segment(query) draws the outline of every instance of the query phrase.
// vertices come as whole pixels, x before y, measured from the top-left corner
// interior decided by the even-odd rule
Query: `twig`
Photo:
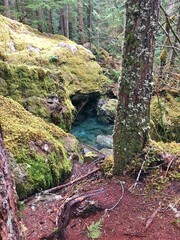
[[[161,207],[161,203],[160,201],[158,208],[156,208],[156,209],[151,215],[146,222],[145,229],[146,232],[147,230],[153,221],[159,211],[160,211]]]
[[[124,182],[120,181],[122,192],[122,193],[119,199],[116,203],[115,205],[110,208],[106,208],[103,216],[102,217],[103,220],[104,218],[107,214],[108,212],[113,210],[117,207],[124,196],[124,188],[123,183]]]
[[[174,158],[172,158],[168,165],[165,173],[164,178],[166,178],[170,167],[173,162],[176,158],[175,156]]]
[[[125,235],[133,237],[145,237],[148,236],[140,232],[139,233],[137,232],[128,232],[130,233],[127,232],[122,235]]]
[[[164,45],[156,45],[156,47],[161,47],[172,48],[177,50],[180,51],[180,48],[174,46]]]
[[[177,41],[178,42],[180,43],[180,39],[172,27],[170,21],[169,22],[169,17],[165,10],[162,6],[161,4],[160,7],[164,14],[166,18],[168,24],[173,34]]]
[[[145,158],[141,166],[141,168],[139,172],[135,182],[129,189],[129,191],[133,193],[139,181],[140,176],[142,172],[144,165],[147,159],[146,159],[150,151],[150,149],[149,149],[145,156]]]
[[[83,102],[82,103],[77,110],[76,114],[74,118],[75,121],[78,115],[82,109],[86,104],[88,101],[88,99],[87,99]]]
[[[43,194],[48,194],[54,192],[56,192],[64,188],[74,184],[80,181],[85,178],[86,178],[91,175],[101,170],[100,168],[97,168],[88,173],[84,175],[69,182],[65,184],[60,185],[49,189],[41,192]]]
[[[180,211],[178,211],[176,207],[174,207],[176,206],[170,203],[168,206],[173,212],[174,213],[176,218],[180,218]],[[180,199],[179,199],[177,203],[176,204],[178,203]]]

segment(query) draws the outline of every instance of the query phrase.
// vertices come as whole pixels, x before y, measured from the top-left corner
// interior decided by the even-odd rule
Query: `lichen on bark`
[[[147,141],[149,128],[150,116],[150,103],[153,79],[152,75],[153,69],[153,58],[155,41],[155,37],[158,15],[159,1],[155,0],[145,0],[141,1],[137,0],[136,1],[128,0],[126,3],[127,14],[126,12],[126,25],[123,56],[122,71],[122,75],[119,84],[119,91],[116,122],[114,132],[114,157],[115,161],[114,174],[121,174],[128,163],[134,155],[142,150]]]

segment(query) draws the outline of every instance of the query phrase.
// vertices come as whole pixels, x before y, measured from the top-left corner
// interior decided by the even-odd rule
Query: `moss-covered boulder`
[[[33,115],[27,111],[19,104],[11,99],[0,96],[0,120],[3,132],[5,145],[8,152],[11,167],[15,177],[17,191],[20,198],[24,198],[31,194],[58,184],[65,180],[65,179],[69,174],[71,170],[71,159],[76,158],[81,158],[80,149],[78,142],[71,134],[68,134],[58,127],[52,124],[49,124],[40,118]]]
[[[112,124],[114,123],[115,113],[117,105],[118,100],[116,99],[101,98],[98,103],[97,108],[97,117],[98,121],[103,123],[107,124],[111,123]]]
[[[0,15],[0,92],[5,96],[9,96],[20,103],[35,115],[43,117],[47,120],[53,122],[66,129],[70,128],[72,122],[74,109],[69,98],[77,94],[86,95],[94,93],[100,94],[105,91],[104,85],[107,85],[108,79],[104,76],[101,68],[95,60],[94,56],[90,51],[62,36],[58,35],[43,34],[27,26]],[[49,100],[53,94],[56,98],[52,105]]]
[[[158,141],[162,141],[166,142],[173,141],[180,142],[180,96],[178,92],[173,92],[163,91],[159,96],[155,96],[152,98],[151,105],[151,134],[152,138]]]

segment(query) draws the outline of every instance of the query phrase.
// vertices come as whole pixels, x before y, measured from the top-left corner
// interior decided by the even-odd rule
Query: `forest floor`
[[[77,216],[77,209],[74,208],[70,209],[70,217],[67,225],[65,239],[68,240],[86,240],[90,239],[109,240],[180,240],[180,182],[175,181],[167,184],[161,189],[157,190],[147,188],[146,181],[139,182],[133,193],[130,188],[136,180],[130,177],[113,177],[109,179],[104,178],[103,174],[99,171],[82,180],[77,184],[68,187],[55,194],[43,195],[36,196],[26,203],[22,211],[25,236],[25,240],[56,239],[61,239],[49,234],[57,231],[56,221],[58,209],[62,206],[63,201],[74,194],[79,195],[85,195],[94,190],[100,189],[101,190],[88,199],[95,200],[102,209],[93,213],[90,211],[88,215]],[[83,165],[76,164],[71,179],[79,177],[80,169],[82,175],[87,173],[87,171],[91,171],[96,167],[93,165]],[[93,228],[93,222],[95,226]]]

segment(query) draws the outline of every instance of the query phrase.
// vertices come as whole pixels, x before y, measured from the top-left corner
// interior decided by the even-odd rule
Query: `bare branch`
[[[162,6],[161,4],[160,7],[160,8],[163,12],[166,18],[168,24],[173,34],[177,41],[178,42],[180,43],[180,39],[176,33],[171,25],[170,20],[169,22],[169,17],[165,10]]]

